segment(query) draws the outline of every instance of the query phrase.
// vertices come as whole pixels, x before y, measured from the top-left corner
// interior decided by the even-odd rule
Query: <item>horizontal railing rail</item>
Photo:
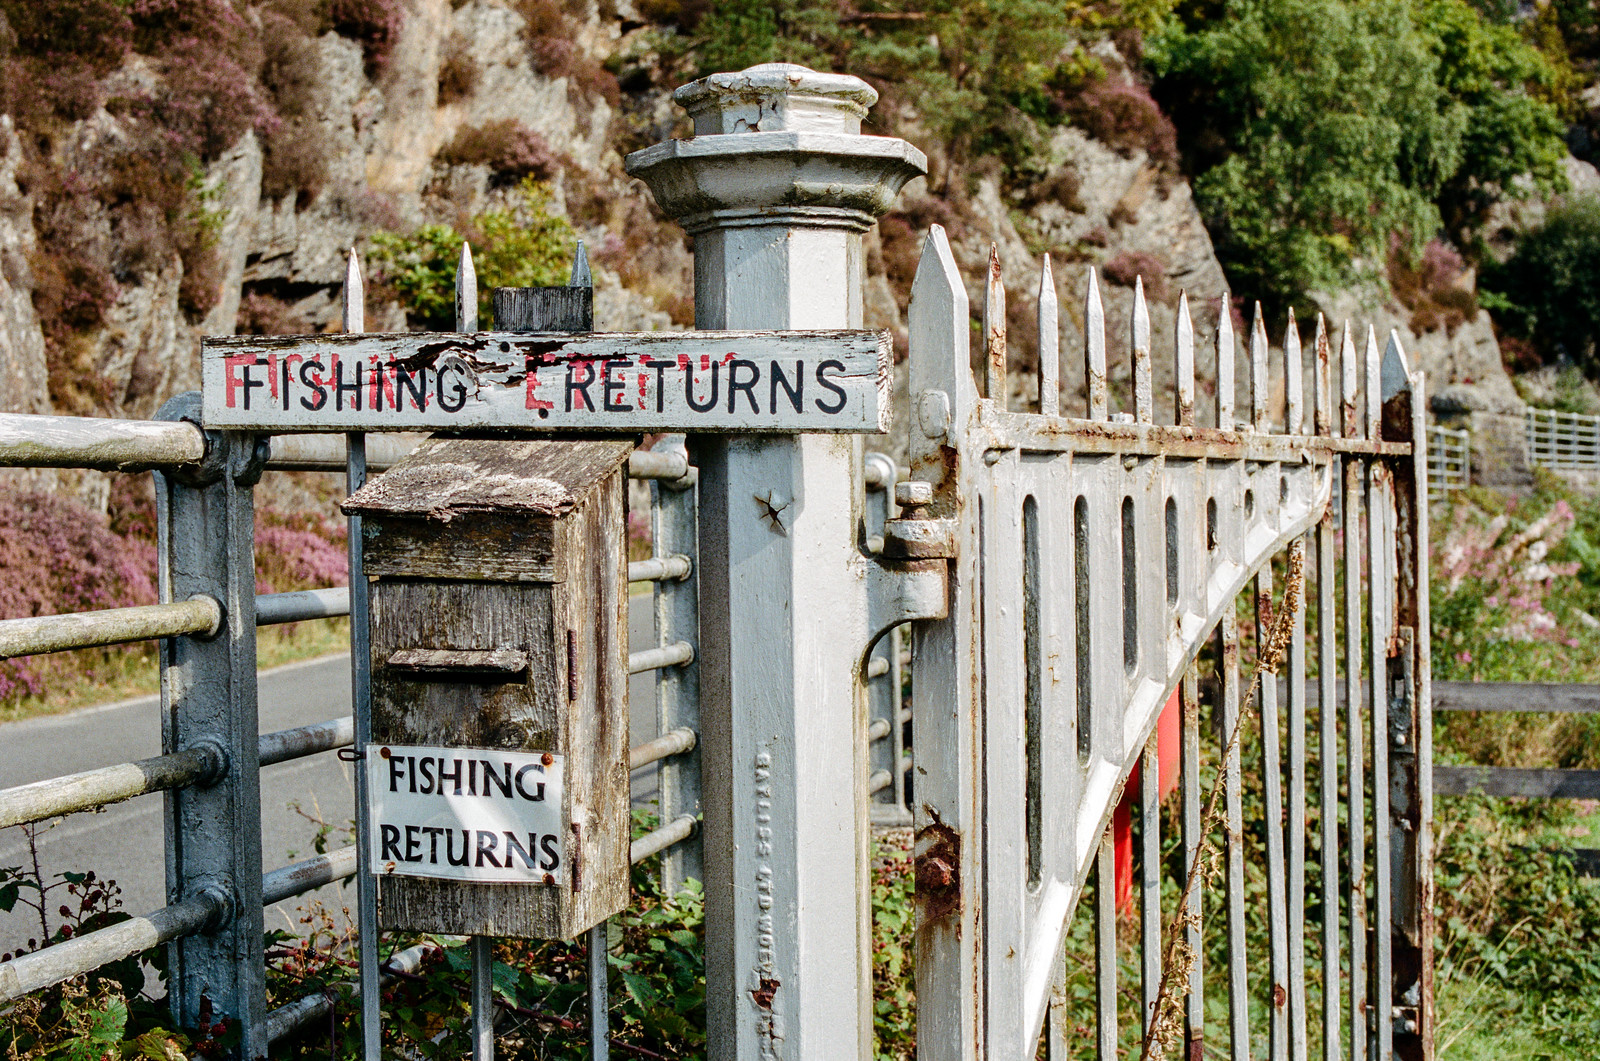
[[[694,730],[686,727],[678,727],[630,750],[630,771],[637,770],[671,756],[684,754],[696,748],[698,737]]]
[[[694,647],[686,641],[680,641],[650,649],[630,653],[628,663],[629,673],[634,674],[676,666],[683,666],[692,663],[695,657]]]
[[[207,456],[207,440],[199,427],[190,423],[6,413],[0,415],[0,467],[60,467],[129,472],[199,463]]]
[[[220,749],[212,746],[200,746],[137,761],[82,772],[0,790],[0,828],[24,824],[113,804],[141,795],[202,783],[220,776],[226,768],[225,758]]]
[[[0,620],[0,659],[89,647],[115,645],[171,636],[213,636],[221,626],[223,614],[222,606],[213,598],[199,595],[184,601],[57,615]]]

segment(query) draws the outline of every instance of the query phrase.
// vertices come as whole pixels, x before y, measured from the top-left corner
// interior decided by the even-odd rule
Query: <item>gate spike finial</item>
[[[1058,417],[1060,409],[1060,345],[1058,296],[1054,285],[1051,258],[1047,252],[1043,258],[1037,309],[1039,401],[1040,414]]]
[[[585,243],[579,239],[576,249],[568,287],[592,287],[593,285]]]
[[[1194,427],[1194,358],[1193,331],[1186,291],[1180,293],[1175,332],[1176,359],[1175,370],[1175,418],[1178,426]]]
[[[983,328],[987,374],[987,395],[1003,412],[1007,406],[1007,368],[1006,303],[997,244],[992,243],[986,283],[983,316]]]
[[[1347,320],[1342,331],[1340,354],[1342,379],[1341,385],[1342,425],[1344,437],[1351,438],[1359,437],[1357,418],[1357,404],[1358,372],[1355,348],[1351,325]]]
[[[1381,434],[1381,397],[1380,352],[1377,344],[1375,328],[1369,322],[1365,347],[1366,424],[1367,438],[1378,439]]]
[[[478,298],[477,281],[470,243],[463,240],[457,268],[455,284],[456,318],[456,332],[470,333],[479,331]]]
[[[1319,311],[1314,342],[1313,385],[1314,415],[1314,433],[1320,436],[1330,436],[1333,432],[1333,409],[1331,363],[1331,348],[1324,315]]]
[[[364,288],[359,257],[353,245],[348,252],[345,280],[341,295],[341,308],[342,328],[347,333],[364,333]]]
[[[1141,276],[1137,276],[1135,285],[1134,300],[1131,322],[1131,349],[1133,364],[1135,411],[1136,420],[1141,423],[1153,423],[1153,403],[1151,373],[1151,363],[1150,320]]]
[[[952,425],[966,423],[976,405],[976,391],[970,359],[971,326],[969,298],[942,226],[930,225],[912,285],[912,295],[907,314],[911,395],[917,395],[916,417],[921,430],[911,432],[912,474],[941,488],[951,472],[941,459],[940,446],[947,443]]]
[[[1396,329],[1391,329],[1382,360],[1381,375],[1381,399],[1385,403],[1398,394],[1408,390],[1411,384],[1407,358]]]
[[[1104,311],[1100,295],[1096,269],[1092,265],[1089,270],[1085,304],[1084,330],[1086,385],[1089,419],[1103,421],[1107,419],[1107,392]]]
[[[1267,392],[1269,383],[1267,358],[1268,344],[1263,317],[1261,303],[1255,301],[1249,344],[1249,362],[1251,406],[1251,422],[1255,430],[1263,432],[1268,431]]]
[[[1234,410],[1235,394],[1235,342],[1232,319],[1232,307],[1230,299],[1225,293],[1219,301],[1219,316],[1216,337],[1216,425],[1220,430],[1229,431],[1236,430]]]
[[[1291,305],[1289,309],[1283,348],[1284,354],[1285,421],[1285,432],[1292,435],[1301,433],[1303,424],[1302,346],[1295,315]]]

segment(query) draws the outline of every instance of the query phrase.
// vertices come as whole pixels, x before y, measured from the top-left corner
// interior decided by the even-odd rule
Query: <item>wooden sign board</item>
[[[888,427],[891,345],[887,331],[824,331],[593,333],[428,333],[206,338],[202,350],[203,416],[206,427],[295,432],[488,428],[625,432],[885,432]]]

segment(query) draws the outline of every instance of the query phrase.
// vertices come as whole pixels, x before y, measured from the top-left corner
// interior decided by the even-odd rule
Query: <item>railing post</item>
[[[265,441],[239,432],[208,432],[208,455],[196,471],[156,473],[160,561],[160,597],[163,602],[181,601],[199,593],[214,598],[224,611],[220,628],[212,637],[184,636],[163,640],[161,676],[163,747],[166,753],[205,746],[222,755],[226,766],[216,779],[168,792],[165,797],[167,901],[170,905],[204,895],[220,901],[221,912],[203,932],[169,944],[168,988],[174,1017],[185,1029],[236,1021],[243,1032],[235,1056],[252,1059],[266,1056],[259,786],[252,489],[269,453]],[[200,423],[200,395],[193,391],[167,401],[157,418]]]
[[[708,1038],[711,1059],[787,1057],[840,1059],[871,1056],[870,924],[864,703],[857,675],[868,622],[858,543],[860,445],[841,435],[689,437],[700,478],[699,599]],[[627,170],[648,182],[659,204],[694,236],[696,323],[702,329],[855,328],[863,323],[862,234],[925,163],[913,147],[894,138],[859,136],[861,120],[877,93],[857,78],[773,63],[736,74],[718,74],[680,89],[674,98],[695,118],[694,138],[657,145],[628,157]]]

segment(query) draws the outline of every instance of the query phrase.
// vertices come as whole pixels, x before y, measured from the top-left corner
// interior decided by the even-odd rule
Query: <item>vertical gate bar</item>
[[[471,963],[470,1002],[472,1025],[472,1061],[491,1061],[494,1055],[494,1002],[492,977],[493,939],[487,936],[475,935],[469,937],[469,955]]]
[[[1069,1059],[1067,1031],[1071,1019],[1066,994],[1065,959],[1066,950],[1064,945],[1053,962],[1051,992],[1045,1032],[1045,1061],[1065,1061]]]
[[[1098,1061],[1117,1061],[1118,1054],[1117,973],[1117,960],[1114,841],[1109,827],[1100,840],[1096,853],[1094,891],[1097,1054]]]
[[[1301,340],[1293,308],[1289,307],[1284,342],[1285,433],[1293,435],[1302,433],[1304,426],[1304,413],[1303,372]]]
[[[1141,759],[1140,769],[1141,855],[1140,917],[1142,964],[1140,1024],[1141,1040],[1148,1039],[1161,977],[1162,943],[1161,916],[1160,773],[1158,735],[1153,731],[1146,743]]]
[[[991,243],[991,252],[986,280],[983,313],[983,330],[985,345],[986,383],[986,395],[1002,412],[1008,409],[1007,343],[1006,299],[997,245]]]
[[[1087,407],[1089,420],[1104,421],[1108,414],[1107,377],[1104,312],[1095,268],[1091,266],[1088,272],[1088,281],[1085,299],[1084,332]]]
[[[1058,416],[1060,411],[1060,354],[1059,301],[1054,282],[1050,255],[1046,253],[1043,258],[1037,308],[1039,403],[1040,414],[1047,416]]]
[[[1346,462],[1343,497],[1345,680],[1346,712],[1348,836],[1349,981],[1350,1061],[1363,1061],[1366,1055],[1367,1007],[1365,881],[1365,775],[1363,737],[1361,579],[1361,462],[1353,459]]]
[[[1317,632],[1319,741],[1321,902],[1322,1016],[1322,1061],[1339,1061],[1341,1033],[1340,917],[1338,839],[1339,796],[1337,718],[1337,615],[1335,603],[1335,527],[1331,506],[1316,528],[1318,613]],[[1338,475],[1340,458],[1333,457],[1331,466]]]
[[[610,1042],[608,1020],[608,922],[604,921],[588,929],[587,938],[587,998],[589,1014],[589,1036],[592,1061],[608,1061]]]
[[[1370,627],[1369,632],[1368,698],[1371,707],[1372,801],[1374,880],[1375,968],[1373,972],[1373,1010],[1378,1061],[1391,1061],[1393,1027],[1391,998],[1392,974],[1390,827],[1388,747],[1388,647],[1393,586],[1392,563],[1393,525],[1385,465],[1373,462],[1368,465],[1368,518]]]
[[[1192,323],[1186,292],[1181,292],[1175,327],[1175,423],[1179,426],[1194,426],[1194,343]]]
[[[1141,423],[1153,423],[1153,407],[1150,320],[1141,275],[1136,277],[1133,307],[1130,323],[1130,345],[1133,373],[1135,414],[1136,420]]]
[[[683,581],[657,580],[653,585],[653,612],[656,644],[670,644],[679,641],[700,645],[698,606],[699,562],[695,474],[691,472],[683,481],[652,480],[652,544],[656,556],[679,554],[691,556],[691,578]],[[701,733],[698,654],[689,664],[656,671],[655,693],[658,734],[683,727]],[[658,768],[659,819],[666,823],[684,815],[698,816],[701,811],[701,752],[698,740],[695,749],[660,761]],[[697,830],[689,840],[671,846],[659,857],[662,893],[669,898],[679,895],[687,880],[703,880],[701,831]],[[667,435],[655,443],[652,450],[687,455],[684,435]]]
[[[1417,1005],[1416,1043],[1421,1061],[1435,1061],[1434,1017],[1432,825],[1433,817],[1432,761],[1430,553],[1430,512],[1426,497],[1425,469],[1419,467],[1413,454],[1409,484],[1400,483],[1401,496],[1411,495],[1401,541],[1409,542],[1406,553],[1399,557],[1403,597],[1399,613],[1412,627],[1414,700],[1410,734],[1415,743],[1413,830],[1408,838],[1402,830],[1396,840],[1408,844],[1410,861],[1408,904],[1413,912]],[[1414,453],[1426,431],[1425,381],[1420,371],[1409,378],[1411,431]]]
[[[1307,736],[1306,727],[1306,595],[1303,590],[1300,606],[1295,616],[1287,658],[1288,778],[1288,823],[1287,878],[1288,902],[1289,1058],[1293,1061],[1307,1061],[1308,1041],[1305,966],[1305,897]],[[1297,550],[1303,562],[1310,533],[1299,538],[1291,548]]]
[[[168,1002],[176,1022],[183,1027],[226,1021],[241,1034],[233,1057],[251,1059],[266,1055],[265,982],[261,944],[263,930],[255,627],[254,487],[265,453],[253,435],[235,432],[207,432],[207,448],[219,461],[199,477],[156,474],[159,600],[172,603],[203,593],[221,605],[223,619],[215,634],[166,638],[160,643],[163,752],[208,748],[219,768],[217,777],[164,793],[167,903],[207,896],[214,900],[218,911],[203,932],[168,944]],[[201,423],[200,394],[191,391],[167,401],[157,418]]]
[[[1236,429],[1235,416],[1235,360],[1236,354],[1231,301],[1225,296],[1219,300],[1219,316],[1215,342],[1216,418],[1216,427],[1220,430],[1231,431]]]
[[[367,1061],[379,1061],[381,1048],[381,996],[379,978],[379,934],[377,926],[376,880],[371,872],[369,843],[370,819],[364,758],[354,761],[354,778],[357,843],[357,916],[359,979],[361,991],[363,1058]],[[349,571],[352,689],[355,748],[361,753],[371,741],[369,615],[369,587],[363,573],[362,518],[358,515],[347,516]],[[342,292],[342,322],[346,333],[364,332],[364,289],[358,256],[352,246],[348,255],[346,279]],[[364,433],[349,433],[347,439],[346,488],[352,495],[364,485],[366,474],[366,453]]]
[[[492,938],[472,935],[469,939],[471,1009],[473,1026],[472,1039],[474,1061],[492,1061],[494,1054],[494,1027]],[[464,334],[477,332],[479,328],[478,297],[476,274],[469,241],[462,240],[455,279],[455,331]]]
[[[1200,738],[1198,680],[1197,666],[1192,665],[1184,675],[1180,688],[1181,732],[1180,776],[1184,873],[1196,866],[1196,855],[1204,841],[1202,816],[1203,812],[1200,778]],[[1204,1039],[1204,998],[1202,918],[1205,869],[1198,866],[1198,878],[1189,893],[1183,915],[1185,949],[1191,962],[1185,997],[1185,1038],[1188,1061],[1200,1061]]]
[[[1220,623],[1222,650],[1222,741],[1226,838],[1226,887],[1230,1057],[1235,1061],[1250,1061],[1249,1024],[1249,1000],[1246,973],[1246,927],[1243,830],[1241,750],[1230,742],[1240,717],[1239,639],[1235,605],[1230,601]]]
[[[1268,345],[1261,305],[1258,300],[1255,305],[1248,343],[1249,385],[1251,404],[1251,422],[1257,432],[1268,432],[1270,425],[1268,406],[1268,394],[1270,387],[1268,371]]]
[[[1281,1061],[1287,1056],[1288,946],[1287,903],[1284,858],[1282,773],[1276,675],[1262,674],[1258,689],[1259,713],[1261,724],[1261,761],[1269,934],[1269,972],[1271,985],[1268,1002],[1271,1059]],[[1255,580],[1255,608],[1258,661],[1277,617],[1273,604],[1273,575],[1270,562],[1259,571]]]

